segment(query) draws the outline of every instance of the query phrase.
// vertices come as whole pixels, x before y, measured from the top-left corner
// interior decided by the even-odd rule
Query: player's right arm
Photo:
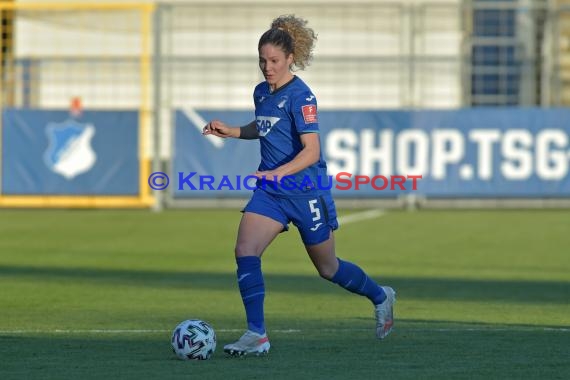
[[[249,140],[254,139],[259,139],[259,133],[257,129],[257,125],[255,120],[240,128],[240,132],[239,137],[241,139],[245,139]]]
[[[228,138],[228,137],[244,139],[258,139],[259,135],[256,127],[256,123],[257,122],[253,121],[246,125],[242,127],[231,127],[224,123],[218,120],[213,120],[206,125],[203,129],[203,135],[212,135],[223,138]]]

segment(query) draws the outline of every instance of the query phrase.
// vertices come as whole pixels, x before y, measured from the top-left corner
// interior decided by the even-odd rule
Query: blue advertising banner
[[[138,118],[138,111],[86,111],[79,117],[70,117],[69,111],[5,109],[2,116],[2,194],[7,195],[139,195]]]
[[[409,193],[433,197],[491,198],[506,197],[570,197],[569,163],[570,159],[570,109],[546,109],[486,108],[442,111],[319,111],[319,125],[321,132],[321,148],[328,163],[328,172],[335,180],[332,190],[336,197],[393,197]],[[208,119],[220,119],[231,125],[244,125],[254,119],[253,112],[203,111],[177,110],[175,116],[174,162],[172,173],[175,197],[210,197],[247,195],[252,191],[244,187],[244,178],[254,173],[259,162],[258,142],[201,136],[201,129]]]

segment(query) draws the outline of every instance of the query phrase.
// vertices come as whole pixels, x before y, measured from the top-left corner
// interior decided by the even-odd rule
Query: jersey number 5
[[[314,206],[316,205],[318,201],[317,199],[313,199],[313,200],[308,201],[311,213],[315,216],[311,219],[314,221],[316,221],[320,219],[321,217],[320,210]]]

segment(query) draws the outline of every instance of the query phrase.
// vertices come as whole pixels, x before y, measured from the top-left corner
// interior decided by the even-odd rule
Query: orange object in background
[[[70,110],[70,115],[73,117],[77,117],[81,116],[82,112],[82,107],[81,98],[79,97],[74,97],[71,99]]]

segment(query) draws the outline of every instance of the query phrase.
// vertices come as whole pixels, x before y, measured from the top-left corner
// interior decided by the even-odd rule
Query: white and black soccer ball
[[[173,351],[178,358],[182,360],[208,360],[213,354],[216,347],[216,335],[214,330],[211,325],[201,320],[195,319],[182,321],[173,331],[171,341]]]

